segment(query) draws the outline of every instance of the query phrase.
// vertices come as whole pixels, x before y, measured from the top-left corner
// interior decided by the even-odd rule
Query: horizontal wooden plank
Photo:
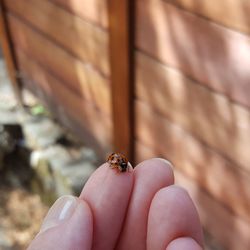
[[[226,95],[231,99],[246,106],[250,107],[250,70],[250,41],[249,37],[240,33],[222,27],[197,16],[182,10],[161,0],[137,0],[137,7],[136,46],[164,63],[182,70],[185,74],[199,82],[217,91]]]
[[[90,67],[78,60],[58,46],[24,24],[18,19],[10,15],[9,16],[9,20],[11,33],[15,46],[22,49],[32,58],[40,63],[64,82],[79,95],[92,102],[101,110],[110,115],[111,113],[111,103],[110,86],[108,80]]]
[[[52,1],[59,4],[69,10],[85,19],[102,26],[104,28],[108,28],[108,9],[107,4],[108,6],[108,0],[90,0],[92,1],[86,0],[50,0]]]
[[[208,147],[201,143],[178,126],[171,123],[166,119],[156,113],[155,110],[145,103],[141,101],[136,101],[136,113],[135,117],[136,121],[136,138],[148,146],[157,150],[157,153],[167,158],[179,169],[189,176],[226,206],[235,213],[241,216],[250,222],[250,216],[249,212],[250,206],[250,174],[244,171],[239,168]]]
[[[17,54],[18,64],[25,83],[27,78],[33,81],[33,84],[37,90],[40,88],[47,101],[50,106],[54,106],[58,113],[63,117],[65,113],[72,118],[86,130],[95,140],[98,145],[106,152],[110,150],[112,138],[111,137],[112,127],[111,118],[106,115],[102,113],[97,109],[90,103],[84,100],[51,75],[42,67],[34,61],[32,60],[20,50],[17,50]]]
[[[80,18],[70,13],[47,0],[40,1],[34,0],[21,0],[17,1],[13,0],[7,0],[5,1],[7,9],[14,13],[48,36],[56,41],[56,42],[88,64],[93,65],[96,69],[101,71],[104,75],[108,76],[110,74],[109,59],[109,52],[108,33],[84,21]]]
[[[221,24],[226,26],[246,33],[250,33],[250,20],[249,16],[250,8],[250,2],[245,0],[222,0],[218,1],[214,0],[202,0],[204,1],[196,0],[164,0],[173,4],[192,12],[210,19]]]
[[[229,211],[224,206],[214,199],[200,188],[197,184],[181,172],[179,167],[174,168],[175,178],[175,182],[181,186],[187,189],[189,193],[194,201],[197,208],[203,225],[205,230],[209,232],[213,237],[216,242],[219,243],[222,248],[217,249],[225,249],[229,250],[240,249],[245,250],[249,249],[250,239],[249,240],[250,228],[250,224],[238,217],[234,215]],[[139,162],[143,160],[158,156],[162,156],[158,151],[146,146],[142,142],[137,141],[136,146],[136,151],[137,161]],[[230,192],[228,188],[226,192]],[[166,152],[169,150],[166,148]],[[202,181],[207,181],[203,179]]]
[[[160,113],[172,121],[179,124],[184,128],[210,146],[225,155],[230,159],[250,172],[250,155],[249,151],[250,145],[250,111],[230,101],[222,95],[216,93],[184,76],[177,70],[167,67],[160,63],[141,53],[136,53],[136,96],[153,106]]]

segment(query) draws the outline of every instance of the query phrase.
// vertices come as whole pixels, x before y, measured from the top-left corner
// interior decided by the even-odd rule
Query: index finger
[[[86,184],[80,196],[80,198],[85,200],[89,205],[92,211],[94,220],[93,242],[92,249],[105,250],[114,249],[122,227],[122,225],[126,212],[133,186],[133,171],[123,172],[119,172],[115,169],[111,169],[106,162],[95,171]]]

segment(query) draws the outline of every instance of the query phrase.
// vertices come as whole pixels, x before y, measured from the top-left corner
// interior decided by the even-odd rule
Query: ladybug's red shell
[[[111,168],[117,168],[120,172],[124,172],[128,170],[128,161],[126,157],[120,153],[112,153],[107,159],[107,161],[109,164]]]

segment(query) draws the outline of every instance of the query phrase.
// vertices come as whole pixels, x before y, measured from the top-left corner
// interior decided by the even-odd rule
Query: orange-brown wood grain
[[[105,113],[111,115],[111,99],[109,81],[92,68],[82,62],[40,34],[23,23],[15,17],[9,15],[10,28],[15,46],[20,48],[26,52],[30,56],[41,64],[65,83],[80,96],[90,101]]]
[[[24,84],[30,79],[33,83],[36,89],[41,89],[44,97],[45,95],[46,102],[52,106],[56,109],[57,113],[61,114],[61,118],[65,113],[86,130],[87,134],[91,135],[96,141],[92,144],[97,144],[103,150],[102,153],[104,154],[110,152],[112,137],[111,139],[112,127],[111,118],[106,115],[102,113],[90,102],[86,101],[82,98],[77,95],[61,82],[53,76],[47,72],[44,68],[31,59],[24,53],[20,50],[17,50],[18,62],[21,72],[23,76]]]
[[[240,166],[250,173],[250,156],[249,152],[250,144],[250,111],[243,107],[230,101],[228,98],[209,89],[186,77],[178,70],[166,66],[149,57],[139,52],[136,55],[136,96],[140,99],[152,106],[161,114],[182,127],[190,133],[204,142],[212,148],[226,156],[237,165]]]
[[[56,43],[62,46],[67,50],[86,63],[100,71],[104,76],[109,76],[110,72],[109,61],[109,52],[108,33],[105,31],[93,25],[70,13],[47,0],[42,1],[32,0],[20,0],[18,1],[12,0],[5,1],[7,9],[27,22],[52,39],[56,41]]]
[[[135,106],[136,104],[136,138],[149,147],[155,149],[157,153],[169,159],[178,168],[209,192],[209,193],[235,213],[244,218],[250,223],[249,208],[250,210],[250,202],[248,198],[250,195],[250,174],[247,172],[242,170],[219,154],[214,150],[205,145],[177,125],[174,124],[159,114],[147,104],[141,101],[136,101]]]
[[[188,191],[194,202],[198,210],[201,221],[204,228],[213,238],[216,242],[216,246],[218,247],[218,243],[222,250],[223,249],[232,250],[236,249],[249,250],[249,241],[250,225],[248,220],[248,222],[236,215],[230,212],[220,201],[213,198],[199,185],[200,183],[192,179],[185,174],[182,168],[178,165],[174,164],[175,166],[174,170],[175,176],[175,183],[183,187]],[[146,159],[153,157],[159,156],[163,157],[171,154],[171,152],[168,153],[168,148],[166,148],[164,154],[160,153],[155,147],[151,147],[145,146],[145,144],[137,140],[136,144],[136,161],[139,162]],[[186,167],[185,160],[181,159],[177,161],[184,163],[183,167],[184,168]],[[203,165],[207,164],[207,167],[211,167],[205,161]],[[180,153],[179,158],[183,157]],[[218,186],[220,184],[216,183],[214,184]],[[226,192],[230,192],[231,188],[230,190],[226,190]],[[205,170],[200,169],[201,172]],[[225,175],[221,180],[227,176]],[[205,182],[205,179],[202,180]]]
[[[250,9],[250,2],[247,0],[219,0],[221,1],[213,0],[202,0],[204,1],[196,0],[162,0],[171,3],[184,9],[210,19],[218,23],[226,26],[230,28],[238,30],[246,33],[250,33],[250,19],[249,15]]]
[[[107,29],[109,25],[108,16],[108,0],[90,0],[92,1],[86,0],[50,0],[52,1],[59,4],[67,9],[71,11],[75,14],[98,25],[99,25],[104,28]]]
[[[230,30],[199,17],[191,14],[161,0],[138,0],[136,18],[137,18],[136,35],[136,46],[150,55],[156,58],[165,64],[178,68],[185,74],[199,82],[214,90],[224,94],[234,101],[244,105],[250,108],[250,70],[250,38],[238,32]]]

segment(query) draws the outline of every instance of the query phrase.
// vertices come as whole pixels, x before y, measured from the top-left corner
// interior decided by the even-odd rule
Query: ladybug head
[[[123,171],[124,173],[127,169],[128,165],[126,162],[122,162],[120,165],[122,173]]]

